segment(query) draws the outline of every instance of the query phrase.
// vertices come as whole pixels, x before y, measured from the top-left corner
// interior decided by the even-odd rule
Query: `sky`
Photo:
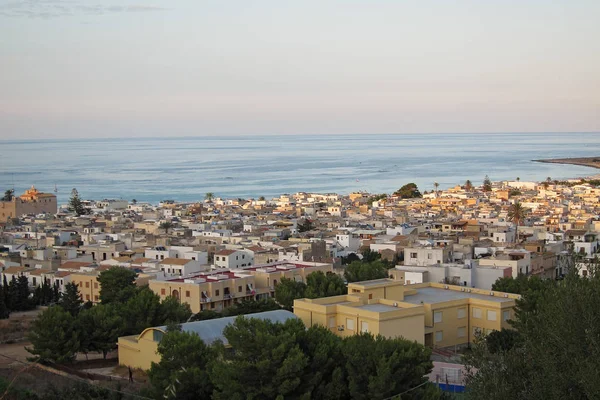
[[[0,140],[14,139],[234,135],[315,134],[542,132],[600,132],[600,1],[596,0],[362,0],[136,0],[0,0]]]

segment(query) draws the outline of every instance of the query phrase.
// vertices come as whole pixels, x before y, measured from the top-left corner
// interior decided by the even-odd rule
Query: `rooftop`
[[[365,305],[357,306],[356,308],[362,309],[368,311],[378,312],[382,312],[397,311],[398,307],[391,306],[383,304],[367,304]]]
[[[226,345],[229,343],[223,335],[223,331],[226,326],[233,323],[237,317],[237,316],[185,323],[181,324],[182,331],[195,333],[208,345],[209,345],[216,341],[220,340]],[[291,312],[284,310],[276,310],[246,315],[244,316],[247,318],[254,318],[264,320],[268,320],[275,323],[283,323],[291,319],[298,319],[298,317]],[[166,325],[150,329],[158,329],[166,332]]]
[[[417,293],[413,295],[406,294],[403,302],[414,304],[422,304],[420,303],[432,304],[455,300],[468,299],[470,298],[484,301],[501,302],[513,301],[513,299],[501,297],[498,295],[494,296],[471,293],[448,289],[435,288],[431,287],[424,288],[416,288]]]

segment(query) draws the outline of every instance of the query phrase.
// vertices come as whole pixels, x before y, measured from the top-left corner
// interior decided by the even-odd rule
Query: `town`
[[[279,309],[259,310],[255,317],[275,322],[299,319],[306,327],[323,326],[341,339],[362,333],[407,339],[432,350],[432,357],[449,362],[483,336],[509,328],[521,295],[498,284],[528,277],[557,281],[573,270],[582,278],[590,275],[600,246],[599,189],[595,180],[581,179],[536,182],[514,181],[492,182],[487,176],[479,187],[470,181],[442,190],[436,182],[432,191],[423,193],[411,182],[391,194],[356,192],[348,195],[313,193],[284,194],[270,199],[225,199],[208,192],[200,202],[184,203],[168,200],[155,204],[120,199],[84,200],[74,188],[68,204],[59,205],[56,196],[33,187],[19,195],[8,189],[0,203],[0,282],[4,288],[26,279],[30,293],[54,292],[38,304],[47,306],[76,287],[78,300],[90,306],[103,303],[101,274],[119,269],[131,271],[137,287],[146,287],[163,302],[174,301],[189,308],[187,320],[179,325],[183,332],[194,332],[207,344],[224,340],[223,331],[236,317],[213,318],[249,303],[275,303]],[[119,366],[145,371],[162,360],[157,348],[168,327],[135,325],[104,352],[117,348]],[[443,380],[447,388],[464,386],[462,365],[454,364],[446,364]],[[307,295],[316,276],[340,285],[334,291]],[[440,368],[429,373],[429,381],[440,383]],[[454,374],[449,384],[448,370]]]

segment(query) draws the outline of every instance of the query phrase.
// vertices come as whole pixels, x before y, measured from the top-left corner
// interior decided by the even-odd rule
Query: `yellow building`
[[[382,279],[348,284],[348,295],[317,299],[302,299],[294,301],[294,312],[308,327],[319,323],[341,336],[345,336],[366,331],[388,337],[403,337],[431,347],[439,348],[464,346],[472,342],[477,333],[487,334],[493,330],[509,327],[508,320],[514,316],[513,308],[519,295],[433,283],[425,283],[413,285],[405,285],[401,282],[388,279]]]
[[[120,365],[146,370],[150,369],[152,362],[156,363],[160,362],[160,356],[157,352],[158,345],[166,331],[166,326],[148,328],[138,335],[125,336],[118,339],[118,356]],[[195,333],[208,345],[218,340],[222,341],[224,345],[228,345],[226,338],[223,335],[224,328],[235,321],[236,317],[226,317],[209,320],[192,322],[180,324],[183,332],[191,332]],[[247,318],[254,318],[283,323],[288,320],[297,318],[293,313],[283,310],[276,310],[248,315]]]
[[[24,214],[40,214],[44,213],[55,214],[57,213],[57,197],[53,194],[40,192],[33,186],[27,190],[20,196],[14,196],[11,201],[0,201],[0,221],[6,221],[12,218],[17,218]]]
[[[165,280],[150,280],[149,285],[150,289],[160,296],[161,300],[169,296],[175,297],[181,301],[189,304],[192,312],[196,313],[206,310],[220,311],[245,299],[257,300],[274,296],[275,286],[284,278],[305,282],[308,275],[314,271],[333,272],[332,264],[323,263],[293,262],[278,262],[267,266],[256,266],[248,268],[199,273],[190,277]]]
[[[69,274],[70,282],[74,283],[77,285],[80,298],[84,301],[90,301],[93,303],[100,303],[100,293],[101,285],[97,278],[101,270],[108,268],[102,268],[97,271],[89,272],[73,272]],[[139,287],[147,285],[150,280],[151,279],[155,278],[156,274],[150,274],[138,273],[135,283]]]

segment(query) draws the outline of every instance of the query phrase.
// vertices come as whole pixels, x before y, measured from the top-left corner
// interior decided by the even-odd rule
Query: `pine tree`
[[[77,284],[70,282],[65,287],[65,292],[62,296],[60,300],[59,304],[63,309],[71,314],[71,315],[76,316],[79,312],[83,303],[83,302],[78,292]]]
[[[79,216],[87,214],[87,210],[84,206],[83,203],[80,198],[78,192],[76,188],[73,188],[71,193],[71,197],[68,204],[68,209],[70,212],[74,212],[77,216]]]
[[[4,300],[4,296],[0,296],[0,319],[5,319],[9,317],[9,310]]]
[[[7,281],[6,275],[3,276],[2,295],[5,305],[10,311],[10,292],[9,285]]]

